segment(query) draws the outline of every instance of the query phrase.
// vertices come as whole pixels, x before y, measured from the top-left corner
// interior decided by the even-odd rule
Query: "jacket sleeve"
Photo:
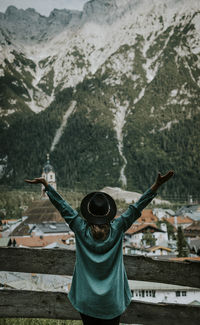
[[[79,216],[78,212],[71,207],[60,195],[51,185],[48,185],[45,189],[46,192],[50,200],[55,207],[60,213],[61,215],[68,224],[71,229],[75,232],[76,228],[81,227],[84,222],[84,220]]]
[[[130,228],[133,222],[135,222],[141,215],[142,210],[148,205],[157,194],[157,193],[154,192],[149,188],[140,198],[136,203],[130,205],[126,211],[118,218],[117,217],[116,221],[118,225],[124,232]]]

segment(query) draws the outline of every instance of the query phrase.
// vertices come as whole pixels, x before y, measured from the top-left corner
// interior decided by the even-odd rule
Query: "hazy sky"
[[[84,3],[88,1],[89,0],[0,0],[0,12],[5,12],[8,6],[13,5],[20,9],[35,8],[36,11],[43,15],[44,15],[48,16],[51,11],[55,8],[58,9],[62,9],[64,8],[69,9],[73,9],[82,10]]]

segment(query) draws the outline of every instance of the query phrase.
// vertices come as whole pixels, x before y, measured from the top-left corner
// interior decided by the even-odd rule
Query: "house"
[[[159,228],[156,224],[158,222],[158,218],[154,215],[151,209],[146,209],[142,211],[142,215],[138,218],[136,222],[132,224],[132,226],[126,231],[125,236],[125,243],[134,245],[138,247],[143,246],[149,246],[145,239],[145,234],[149,234],[153,235],[151,237],[155,240],[152,240],[153,245],[151,246],[158,245],[162,245],[167,246],[168,238],[167,230],[166,226],[163,222]]]
[[[0,247],[8,247],[12,245],[12,242],[10,238],[9,237],[5,238],[2,238],[1,236],[0,241]]]
[[[123,253],[126,255],[141,255],[154,257],[157,259],[160,257],[167,257],[174,256],[174,252],[171,248],[163,246],[158,246],[146,247],[146,248],[142,246],[138,247],[136,245],[132,244],[133,245],[125,244],[123,247]]]
[[[176,215],[180,215],[187,216],[191,218],[196,221],[199,221],[200,219],[200,205],[198,204],[190,204],[188,205],[182,206],[177,212],[176,210]]]
[[[32,224],[34,225],[29,224],[30,230],[31,231],[29,231],[32,236],[42,236],[64,234],[66,234],[73,233],[66,222],[58,223],[54,221],[51,222],[43,222],[40,224]]]
[[[200,237],[200,221],[193,221],[193,223],[184,229],[184,235],[187,239],[188,243],[190,243],[191,239],[195,238]]]
[[[168,239],[167,233],[159,228],[155,225],[151,224],[142,224],[140,225],[135,225],[130,227],[132,228],[129,228],[125,235],[125,241],[130,244],[133,244],[139,247],[140,246],[149,246],[145,239],[145,234],[147,234],[148,233],[152,235],[152,238],[156,239],[154,240],[156,244],[163,243],[163,242],[167,243],[167,237]]]
[[[193,239],[190,239],[189,244],[191,254],[194,254],[200,256],[200,237],[197,237]]]
[[[141,281],[129,280],[129,284],[131,289],[132,296],[132,300],[137,300],[146,302],[159,303],[166,303],[171,302],[169,303],[186,304],[192,304],[193,301],[196,301],[200,303],[200,289],[183,286],[172,285],[160,283],[157,283]]]
[[[193,219],[189,218],[191,217],[183,216],[175,216],[177,215],[170,217],[166,219],[167,218],[162,219],[168,221],[169,223],[173,225],[173,226],[177,231],[177,229],[179,226],[183,229],[189,226],[193,223]]]
[[[9,225],[15,224],[15,223],[19,221],[19,219],[3,219],[2,221],[1,219],[2,226],[5,227]]]
[[[2,237],[3,237],[7,238],[6,237],[10,236],[10,235],[21,223],[21,222],[26,220],[26,217],[23,217],[19,219],[6,219],[2,220]]]
[[[157,255],[155,256],[164,255],[169,255],[173,253],[174,254],[172,249],[168,247],[162,246],[155,246],[147,248],[147,253],[148,251],[147,255],[150,256],[152,256]]]
[[[153,214],[160,220],[162,220],[163,218],[167,218],[166,219],[175,215],[175,212],[174,211],[170,209],[154,208],[153,210]]]
[[[128,255],[147,255],[147,251],[148,252],[146,248],[142,247],[137,247],[136,245],[132,244],[128,245],[130,244],[124,244],[123,247],[123,254]]]
[[[15,241],[16,243],[16,247],[38,248],[44,248],[49,245],[53,243],[58,243],[66,246],[67,249],[68,245],[75,244],[75,240],[74,235],[70,234],[62,234],[58,235],[34,236],[11,237],[12,241],[16,240]]]
[[[136,220],[135,224],[148,224],[155,223],[159,220],[157,216],[153,214],[153,213],[152,209],[144,209],[142,212],[141,216]]]

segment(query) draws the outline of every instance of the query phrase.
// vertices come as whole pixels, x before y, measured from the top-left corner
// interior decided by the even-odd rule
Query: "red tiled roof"
[[[192,221],[194,222],[183,230],[187,231],[189,230],[190,231],[200,231],[200,221]]]
[[[200,257],[173,257],[175,258],[170,258],[170,260],[177,261],[188,261],[186,260],[191,261],[195,261],[200,262]]]
[[[143,210],[141,215],[133,225],[128,229],[126,233],[128,234],[132,234],[140,232],[144,229],[148,227],[150,227],[154,229],[156,232],[156,230],[161,231],[156,225],[156,223],[158,220],[158,219],[153,213],[151,209],[147,209]]]
[[[173,225],[175,225],[175,219],[177,219],[177,223],[178,225],[183,224],[189,224],[193,223],[193,219],[189,218],[191,217],[185,216],[187,217],[183,216],[179,216],[175,217],[170,217],[165,219]]]
[[[167,247],[161,246],[154,246],[146,249],[149,251],[155,251],[159,249],[161,250],[165,250],[169,252],[170,252],[173,250]]]
[[[16,241],[17,245],[17,246],[36,247],[44,247],[54,242],[64,243],[62,241],[62,240],[66,240],[74,236],[73,234],[70,234],[66,235],[42,236],[24,237],[16,237],[12,236],[11,239]]]
[[[10,222],[16,222],[20,219],[3,219],[2,222],[2,224],[6,224]]]
[[[133,234],[140,233],[138,232],[143,232],[144,229],[149,228],[150,228],[155,231],[161,231],[156,225],[152,223],[153,224],[133,224],[126,232],[126,234],[132,235]]]
[[[158,219],[153,213],[151,209],[144,209],[142,212],[141,216],[137,219],[137,223],[154,223],[158,221]]]

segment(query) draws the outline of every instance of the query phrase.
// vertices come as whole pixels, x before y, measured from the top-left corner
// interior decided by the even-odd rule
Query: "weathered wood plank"
[[[38,292],[32,291],[10,290],[0,290],[0,318],[39,318],[62,319],[80,319],[79,313],[74,309],[68,299],[67,294],[54,292]],[[160,325],[172,325],[176,324],[187,325],[189,323],[193,325],[199,325],[200,313],[200,307],[196,306],[169,304],[161,304],[146,303],[137,301],[133,301],[123,315],[121,321],[129,324]]]
[[[10,248],[0,248],[0,271],[22,272],[29,273],[53,274],[62,275],[72,275],[74,267],[75,261],[75,251],[62,249],[44,249]]]
[[[151,258],[142,256],[125,256],[124,260],[127,273],[129,279],[144,281],[165,283],[169,284],[182,285],[193,287],[200,288],[200,263],[192,262],[183,262],[167,261],[155,260]]]
[[[10,248],[0,248],[0,271],[24,272],[31,273],[66,275],[72,275],[75,261],[75,252],[70,250],[60,249],[42,249]],[[147,257],[141,256],[123,256],[128,278],[142,281],[157,282],[172,284],[183,285],[193,287],[200,288],[200,263],[188,262],[160,261]]]

